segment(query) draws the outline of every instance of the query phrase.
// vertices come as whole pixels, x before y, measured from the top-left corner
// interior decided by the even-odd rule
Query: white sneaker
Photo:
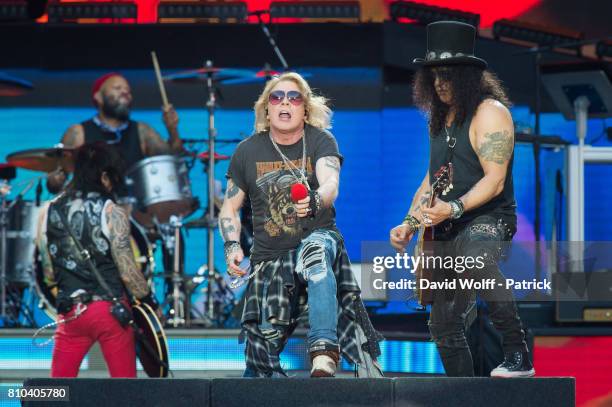
[[[318,355],[313,359],[311,371],[311,377],[334,377],[336,370],[336,364],[332,358],[326,355]]]

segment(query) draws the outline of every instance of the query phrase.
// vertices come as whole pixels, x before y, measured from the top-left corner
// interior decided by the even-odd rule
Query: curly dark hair
[[[451,65],[443,68],[438,74],[444,80],[449,82],[452,96],[452,103],[455,108],[455,124],[462,125],[466,119],[472,117],[482,101],[488,98],[495,99],[509,108],[511,104],[500,81],[494,73],[472,65]],[[436,74],[432,71],[434,67],[422,67],[416,73],[413,85],[413,98],[415,105],[428,115],[430,133],[432,137],[440,133],[445,125],[445,121],[450,106],[442,102],[437,95],[434,84]]]
[[[104,142],[100,141],[95,143],[86,144],[77,149],[75,156],[75,169],[73,178],[67,189],[68,194],[73,195],[79,193],[86,194],[90,192],[97,192],[103,195],[111,196],[102,185],[101,177],[104,172],[106,172],[111,182],[114,191],[123,188],[124,184],[125,166],[124,161],[116,148]]]

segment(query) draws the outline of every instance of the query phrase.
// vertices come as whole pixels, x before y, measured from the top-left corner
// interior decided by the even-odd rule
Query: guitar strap
[[[452,190],[453,186],[453,167],[452,160],[454,156],[454,153],[457,140],[455,133],[456,133],[456,125],[454,121],[451,126],[450,133],[445,126],[445,130],[447,135],[447,152],[445,161],[448,168],[449,184],[447,188],[443,193],[443,195]]]

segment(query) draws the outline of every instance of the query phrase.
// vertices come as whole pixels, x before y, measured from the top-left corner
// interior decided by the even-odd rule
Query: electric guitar
[[[137,357],[140,361],[143,368],[149,377],[167,377],[169,372],[169,363],[167,339],[162,325],[152,307],[147,304],[139,302],[132,303],[133,320],[132,325],[135,333]]]
[[[419,304],[423,307],[433,303],[433,293],[431,289],[420,289],[421,280],[427,280],[431,282],[433,279],[433,270],[429,268],[425,267],[425,258],[433,256],[434,228],[422,224],[418,229],[417,241],[414,253],[415,258],[422,257],[415,271],[415,294]],[[430,208],[434,205],[436,198],[448,190],[451,184],[449,167],[445,165],[440,168],[434,175],[434,180],[431,186],[431,192],[428,198],[427,207]]]

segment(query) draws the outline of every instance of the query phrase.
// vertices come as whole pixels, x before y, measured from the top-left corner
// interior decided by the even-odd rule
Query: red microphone
[[[304,184],[298,183],[291,185],[291,200],[295,203],[296,203],[301,200],[306,198],[309,194],[309,192],[307,188]]]

